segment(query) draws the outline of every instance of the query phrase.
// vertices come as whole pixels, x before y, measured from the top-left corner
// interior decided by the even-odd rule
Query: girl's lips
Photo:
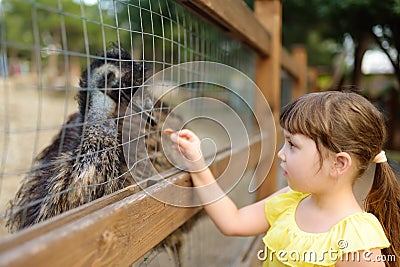
[[[283,166],[281,165],[279,166],[282,168],[283,172],[283,176],[287,176],[288,173],[287,172]]]

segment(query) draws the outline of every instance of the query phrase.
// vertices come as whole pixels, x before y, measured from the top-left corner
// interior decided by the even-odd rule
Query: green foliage
[[[395,14],[400,15],[400,0],[395,0],[394,6],[393,10]]]
[[[93,55],[101,52],[112,42],[118,42],[139,52],[138,57],[153,61],[174,62],[178,59],[189,60],[201,59],[189,47],[204,45],[199,38],[199,32],[205,35],[210,42],[219,43],[220,33],[203,26],[199,29],[198,19],[191,16],[183,8],[171,1],[164,0],[154,1],[133,0],[119,1],[102,0],[99,4],[89,5],[82,0],[63,0],[59,1],[49,0],[2,0],[1,5],[7,41],[11,55],[29,59],[35,47],[47,47],[56,45],[59,50]],[[311,65],[330,65],[338,47],[347,32],[356,41],[364,35],[372,35],[372,29],[382,29],[378,39],[388,47],[396,48],[400,47],[400,29],[397,27],[400,13],[400,0],[387,0],[383,1],[369,0],[283,0],[283,45],[288,48],[297,43],[306,44]],[[255,5],[253,0],[244,0],[251,9]],[[231,45],[220,44],[231,49]],[[189,43],[182,45],[184,39]]]
[[[318,64],[326,64],[325,59],[330,56],[320,56],[325,53],[332,54],[338,51],[326,49],[326,41],[341,44],[346,33],[349,34],[356,42],[367,35],[372,37],[372,29],[377,25],[381,25],[390,35],[386,35],[385,41],[391,44],[392,49],[400,46],[395,44],[400,41],[396,36],[400,35],[398,24],[400,11],[400,0],[387,0],[383,1],[369,0],[283,0],[283,43],[287,48],[296,43],[303,43],[307,45],[307,49],[310,57],[317,55],[313,63]],[[317,35],[319,40],[321,40],[319,49],[312,41],[312,35]]]
[[[3,0],[4,16],[7,42],[11,44],[9,49],[18,48],[18,53],[28,56],[35,47],[47,47],[51,45],[58,45],[60,49],[67,51],[72,51],[80,53],[84,52],[85,43],[83,38],[91,39],[91,44],[101,44],[102,32],[99,25],[101,16],[103,19],[103,23],[107,25],[112,25],[111,16],[98,14],[106,12],[103,10],[99,11],[96,6],[87,6],[68,0],[59,1],[49,0],[28,1],[8,0]],[[82,20],[80,16],[83,12],[87,20]],[[95,51],[102,46],[94,46]]]
[[[8,53],[12,57],[30,61],[34,63],[38,61],[38,51],[41,55],[41,60],[45,61],[49,53],[57,54],[60,59],[58,64],[62,65],[67,57],[72,57],[71,61],[84,67],[90,62],[90,57],[101,54],[112,42],[118,44],[130,51],[135,59],[142,59],[155,63],[157,69],[169,64],[188,61],[199,60],[230,61],[229,56],[242,49],[238,42],[228,39],[218,30],[210,26],[171,0],[121,0],[115,1],[101,0],[94,4],[88,4],[92,1],[80,0],[0,0],[2,5],[4,20]],[[253,0],[248,0],[248,5],[252,7]]]

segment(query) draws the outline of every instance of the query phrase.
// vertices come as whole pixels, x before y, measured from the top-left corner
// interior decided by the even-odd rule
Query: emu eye
[[[108,72],[107,75],[107,80],[109,81],[113,79],[114,75],[114,73],[110,72]]]
[[[119,82],[116,78],[114,73],[113,72],[109,72],[108,74],[107,72],[107,77],[105,78],[107,78],[106,82],[107,80],[107,85],[110,85],[106,87],[114,87],[118,86]]]

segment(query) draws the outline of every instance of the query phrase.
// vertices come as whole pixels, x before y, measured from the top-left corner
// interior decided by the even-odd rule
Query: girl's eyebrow
[[[293,137],[293,135],[287,131],[284,131],[284,136],[285,138],[289,138],[292,139]]]
[[[284,135],[284,138],[287,139],[292,139],[290,135]]]
[[[289,139],[292,143],[297,143],[299,142],[297,138],[291,133],[287,131],[284,132],[284,137],[285,139]]]

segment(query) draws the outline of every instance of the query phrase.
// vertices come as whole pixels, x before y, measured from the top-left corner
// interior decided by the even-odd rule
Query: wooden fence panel
[[[175,0],[179,3],[198,16],[201,17],[234,38],[239,40],[253,48],[258,53],[264,56],[268,56],[270,52],[270,43],[271,39],[269,34],[263,26],[259,23],[250,9],[243,1],[239,0]]]
[[[187,208],[175,207],[156,200],[146,193],[138,190],[137,186],[132,186],[104,198],[92,202],[4,239],[0,241],[0,266],[88,266],[129,265],[137,260],[200,211],[202,208]],[[299,76],[303,73],[298,64],[281,45],[280,33],[281,29],[281,1],[276,0],[264,1],[256,1],[256,16],[241,0],[175,0],[191,11],[235,38],[245,43],[252,49],[258,53],[256,81],[267,98],[277,119],[280,106],[280,71],[283,67],[294,79],[299,80]],[[148,188],[154,193],[162,193],[173,192],[172,185],[191,186],[190,178],[187,173],[173,172],[164,180]],[[229,151],[219,154],[211,170],[217,175],[223,171],[228,159],[235,160],[244,148],[238,148],[233,151]],[[262,140],[255,136],[251,141],[251,156],[247,168],[253,168],[259,161],[258,153],[262,142],[268,142],[272,140]],[[258,194],[260,198],[270,193],[276,186],[275,178],[271,178],[269,184]],[[187,194],[176,197],[189,200],[194,196]],[[252,252],[257,246],[251,245]],[[272,170],[277,168],[275,163]]]
[[[0,266],[92,266],[127,265],[131,264],[164,239],[202,209],[175,207],[156,200],[143,190],[130,196],[128,192],[137,191],[133,188],[127,188],[122,191],[86,205],[76,211],[71,211],[25,230],[5,239],[0,242]],[[191,186],[189,173],[181,172],[154,185],[147,190],[153,194],[162,193],[173,193],[173,185]],[[239,148],[232,151],[227,151],[218,155],[211,169],[217,176],[221,173],[229,160],[235,160],[235,157],[240,157],[243,150]],[[250,148],[252,155],[246,168],[253,168],[258,162],[257,152],[261,143],[260,137],[256,137],[251,140]],[[191,194],[175,196],[187,201],[193,197]]]

